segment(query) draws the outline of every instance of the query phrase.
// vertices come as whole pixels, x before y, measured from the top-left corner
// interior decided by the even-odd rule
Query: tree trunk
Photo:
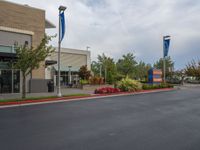
[[[26,97],[26,77],[25,73],[23,73],[23,77],[22,90],[22,99],[25,99]]]

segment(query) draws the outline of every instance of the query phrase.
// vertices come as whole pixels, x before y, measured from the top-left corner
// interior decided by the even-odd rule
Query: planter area
[[[143,84],[138,81],[130,79],[131,78],[126,78],[116,83],[115,88],[111,87],[101,87],[94,90],[94,93],[97,94],[107,94],[112,93],[129,92],[138,92],[146,90],[148,91],[149,90],[160,89],[169,88],[173,88],[173,85],[168,84],[164,83],[156,84]]]
[[[114,85],[108,85],[104,84],[100,85],[91,85],[88,84],[84,85],[80,85],[80,87],[83,91],[84,90],[94,91],[99,88],[109,87],[114,88]]]

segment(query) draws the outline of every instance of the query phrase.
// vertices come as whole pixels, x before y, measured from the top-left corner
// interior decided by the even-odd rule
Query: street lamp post
[[[87,46],[86,49],[88,52],[91,47]]]
[[[100,77],[102,77],[102,64],[100,64]]]
[[[164,43],[165,39],[165,35],[163,38],[163,81],[165,84],[166,80],[166,76],[165,78],[166,74],[166,69],[165,58],[164,51],[165,47]]]
[[[106,85],[107,75],[107,69],[105,65],[105,83]]]
[[[69,70],[69,75],[68,73],[69,79],[69,84],[71,87],[71,81],[72,83],[71,78],[71,67],[73,66],[68,66]]]
[[[167,36],[163,36],[163,82],[166,83],[166,56],[168,55],[169,43],[170,36],[168,34]],[[166,41],[166,40],[168,40],[167,44]]]
[[[61,47],[61,40],[62,42],[61,37],[61,32],[60,34],[61,30],[61,26],[60,28],[61,23],[60,19],[61,19],[60,15],[62,11],[63,13],[66,9],[66,7],[64,6],[60,6],[59,9],[59,30],[58,45],[58,82],[57,80],[58,85],[57,92],[57,96],[60,97],[62,96],[61,92],[60,83],[60,53],[61,49],[60,51]]]

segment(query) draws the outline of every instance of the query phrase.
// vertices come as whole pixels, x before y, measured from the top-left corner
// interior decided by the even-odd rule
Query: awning
[[[46,60],[45,63],[46,66],[57,64],[57,61],[53,60]]]
[[[68,72],[69,70],[70,69],[70,71],[74,72],[78,72],[80,68],[81,67],[73,67],[73,66],[70,68],[67,66],[62,66],[62,64],[60,67],[60,71],[64,71]],[[58,71],[58,67],[59,66],[55,65],[52,67],[57,71]]]
[[[49,21],[45,19],[45,28],[56,28],[56,26],[52,23]]]
[[[17,58],[16,54],[14,53],[8,53],[0,52],[0,59],[9,60],[16,60]]]

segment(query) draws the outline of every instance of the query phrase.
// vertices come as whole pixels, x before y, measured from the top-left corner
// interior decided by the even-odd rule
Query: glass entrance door
[[[11,93],[12,91],[12,71],[10,70],[1,70],[0,73],[0,89],[1,93]]]
[[[13,70],[13,93],[20,93],[20,71],[18,70]]]
[[[8,70],[0,70],[0,93],[19,93],[20,91],[20,71],[18,70],[6,69]]]

